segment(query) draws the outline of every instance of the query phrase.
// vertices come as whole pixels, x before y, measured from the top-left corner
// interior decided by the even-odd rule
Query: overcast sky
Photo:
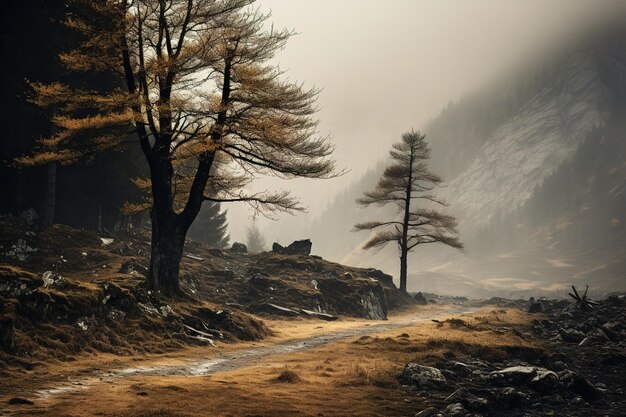
[[[339,167],[351,170],[341,178],[326,181],[298,180],[280,182],[261,180],[258,187],[293,189],[313,215],[323,209],[336,193],[358,178],[385,155],[391,143],[397,140],[401,133],[412,128],[418,130],[448,102],[478,88],[506,71],[521,65],[597,22],[626,9],[626,0],[323,0],[258,0],[256,4],[264,11],[271,11],[274,26],[292,28],[298,33],[275,58],[290,79],[323,89],[319,99],[320,134],[331,136],[336,148],[335,157]],[[232,240],[243,241],[249,210],[240,206],[228,206]]]

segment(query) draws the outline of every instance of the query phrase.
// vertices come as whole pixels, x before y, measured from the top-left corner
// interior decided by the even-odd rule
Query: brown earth
[[[132,375],[111,381],[97,382],[73,391],[61,391],[48,396],[32,396],[33,390],[59,382],[69,375],[79,382],[80,376],[103,371],[112,365],[111,356],[104,355],[99,363],[95,357],[81,363],[90,366],[81,370],[73,368],[63,374],[60,369],[48,368],[48,376],[20,381],[21,396],[14,391],[0,396],[0,403],[8,404],[10,398],[22,398],[32,401],[32,405],[7,405],[7,410],[18,415],[93,416],[303,416],[396,416],[409,415],[439,400],[416,394],[397,381],[407,361],[433,365],[445,358],[468,355],[488,360],[505,358],[522,348],[540,355],[541,347],[520,337],[513,332],[501,332],[503,326],[525,328],[530,320],[529,315],[513,310],[497,310],[483,309],[440,324],[428,320],[406,325],[386,331],[348,337],[286,354],[272,354],[256,359],[237,369],[202,376],[184,375]],[[225,345],[208,351],[197,348],[164,357],[141,358],[140,364],[178,364],[195,355],[204,359],[236,357],[255,345],[274,346],[300,337],[367,328],[376,323],[353,319],[327,323],[295,320],[268,323],[277,333],[264,342],[249,342],[244,346]],[[424,318],[440,314],[448,307],[423,307],[419,315]],[[416,312],[406,312],[386,323],[400,323],[416,316]],[[465,326],[459,326],[460,320],[473,326],[471,331]]]
[[[380,271],[345,267],[314,256],[272,254],[242,254],[227,250],[212,249],[202,244],[188,242],[181,268],[183,294],[174,300],[159,297],[142,287],[147,269],[149,238],[146,230],[112,236],[113,242],[105,244],[97,234],[60,225],[42,228],[26,224],[18,218],[0,216],[0,377],[16,372],[32,370],[55,361],[61,364],[77,360],[81,354],[106,353],[131,356],[170,352],[194,346],[207,346],[215,341],[230,342],[261,339],[272,333],[261,318],[275,318],[282,312],[270,306],[277,305],[292,309],[298,317],[302,308],[332,315],[376,319],[385,318],[389,309],[411,304],[413,300],[400,294],[389,276]]]

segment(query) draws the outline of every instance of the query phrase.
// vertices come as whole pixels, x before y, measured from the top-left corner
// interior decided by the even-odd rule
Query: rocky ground
[[[278,246],[271,252],[248,254],[244,245],[236,243],[227,251],[188,241],[181,268],[182,296],[175,299],[159,297],[143,287],[148,262],[149,234],[144,230],[115,234],[97,234],[60,225],[43,228],[27,217],[0,217],[0,375],[15,369],[30,370],[47,361],[70,361],[82,353],[105,352],[126,355],[167,352],[195,345],[212,345],[218,342],[262,339],[271,332],[261,318],[285,317],[333,320],[340,316],[385,319],[389,309],[412,303],[410,297],[402,296],[394,285],[390,276],[373,269],[350,268],[310,255],[311,243],[303,240],[285,248]]]
[[[584,312],[579,304],[567,301],[543,300],[526,302],[521,300],[492,299],[480,304],[527,309],[536,316],[530,326],[495,328],[501,332],[513,332],[523,339],[540,343],[543,348],[511,350],[504,360],[479,355],[450,357],[430,366],[414,363],[407,364],[399,379],[417,395],[433,405],[418,412],[415,417],[449,416],[453,417],[503,416],[626,416],[626,401],[624,397],[626,370],[626,299],[624,295],[614,295],[598,303],[594,308]],[[474,325],[460,321],[445,324],[467,328],[468,332],[480,329],[481,325]]]

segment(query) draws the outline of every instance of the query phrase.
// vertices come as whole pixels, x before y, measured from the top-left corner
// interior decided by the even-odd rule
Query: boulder
[[[235,253],[241,253],[239,254],[247,253],[247,247],[245,244],[237,242],[234,242],[230,250]]]
[[[434,386],[440,385],[446,382],[446,379],[439,369],[432,367],[420,365],[416,363],[408,363],[405,367],[400,378],[404,383],[421,387]]]
[[[424,305],[428,304],[427,303],[427,301],[425,297],[422,293],[423,292],[419,292],[414,295],[414,300],[415,300],[417,304]]]
[[[504,385],[520,385],[528,383],[538,374],[538,368],[531,366],[514,366],[491,372],[489,375],[490,379],[495,382]]]
[[[284,254],[289,255],[310,255],[312,246],[312,242],[308,239],[301,240],[295,241],[288,246],[284,247],[277,243],[274,243],[272,247],[272,252]]]
[[[543,305],[539,302],[534,302],[529,306],[528,311],[530,313],[542,313],[544,310]]]

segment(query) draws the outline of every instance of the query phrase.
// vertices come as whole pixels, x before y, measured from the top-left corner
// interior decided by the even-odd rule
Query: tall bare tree
[[[82,44],[60,57],[68,70],[88,72],[104,71],[118,73],[123,85],[111,91],[88,90],[74,85],[33,83],[35,104],[53,107],[58,110],[53,120],[59,131],[54,136],[42,139],[33,155],[19,160],[26,164],[56,162],[67,163],[120,146],[133,131],[150,168],[152,234],[150,267],[147,282],[149,288],[170,295],[179,292],[179,266],[187,231],[205,201],[222,202],[245,201],[263,212],[302,210],[297,201],[287,193],[246,193],[246,187],[258,173],[286,177],[328,178],[336,174],[330,156],[333,149],[327,138],[318,136],[315,120],[317,89],[308,90],[285,79],[281,71],[269,63],[275,52],[283,48],[292,32],[266,27],[268,15],[250,7],[252,0],[74,0],[67,24],[82,35]]]
[[[356,200],[360,206],[395,204],[400,218],[386,221],[373,221],[354,225],[354,230],[375,230],[374,234],[364,245],[365,249],[382,247],[391,242],[396,242],[400,252],[400,290],[406,292],[407,286],[407,275],[408,253],[420,244],[439,243],[459,249],[463,248],[456,229],[457,223],[454,217],[436,210],[436,206],[446,206],[444,202],[436,198],[432,192],[442,182],[441,178],[430,171],[426,162],[430,157],[430,150],[423,134],[412,131],[402,135],[402,141],[394,144],[390,153],[393,163],[386,168],[373,191],[364,193],[364,197]],[[415,207],[415,200],[425,200],[430,208]]]

